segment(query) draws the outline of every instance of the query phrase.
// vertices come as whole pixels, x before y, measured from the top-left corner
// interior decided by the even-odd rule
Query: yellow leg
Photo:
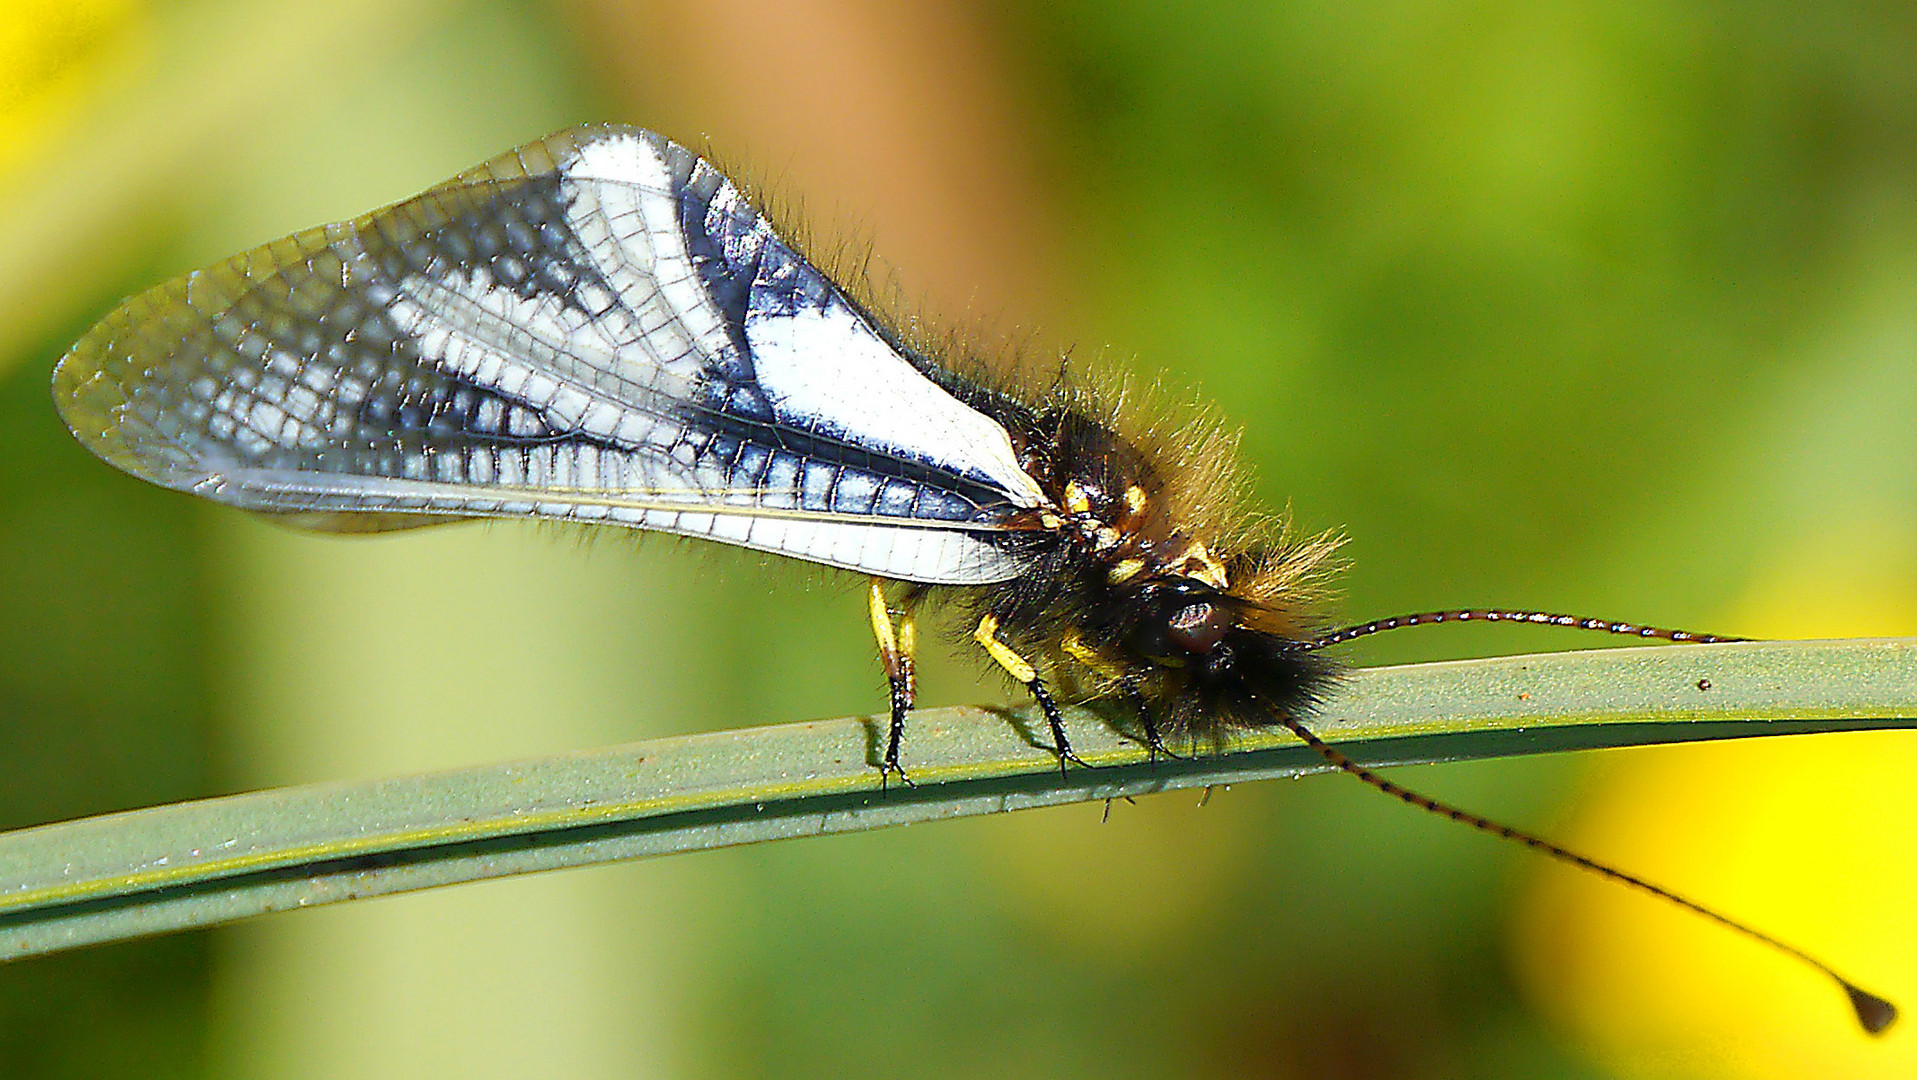
[[[1028,661],[996,638],[999,625],[997,617],[988,613],[981,620],[973,634],[974,640],[1013,678],[1023,684],[1030,684],[1037,680],[1036,670]]]
[[[1000,667],[1013,678],[1025,685],[1040,707],[1055,739],[1054,752],[1059,756],[1062,773],[1068,760],[1085,765],[1073,752],[1063,726],[1062,715],[1031,663],[997,638],[999,622],[996,616],[988,613],[982,617],[973,634],[974,639]]]
[[[882,587],[882,579],[874,578],[870,580],[869,597],[869,612],[872,628],[883,657],[890,657],[898,654],[898,643]]]

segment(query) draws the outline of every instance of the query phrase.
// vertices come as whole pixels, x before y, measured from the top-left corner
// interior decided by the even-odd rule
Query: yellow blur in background
[[[47,373],[64,346],[129,292],[271,238],[403,198],[509,146],[583,120],[632,121],[715,151],[819,222],[821,249],[869,242],[900,295],[959,324],[1191,388],[1241,425],[1265,501],[1352,536],[1342,612],[1354,618],[1475,603],[1553,608],[1737,634],[1804,638],[1917,632],[1917,73],[1917,22],[1878,8],[1494,3],[1246,5],[667,2],[119,2],[0,5],[0,763],[0,828],[278,784],[378,776],[692,731],[876,710],[883,695],[855,587],[822,571],[698,545],[493,524],[351,540],[300,535],[121,478],[71,442],[47,400]],[[1821,979],[1718,928],[1328,779],[1091,807],[765,845],[357,903],[0,967],[0,1077],[917,1075],[1447,1077],[1905,1077],[1917,1063],[1909,1025],[1870,1041]],[[1405,771],[1412,786],[1552,835],[1804,945],[1870,987],[1917,1008],[1909,736],[1806,738]],[[1470,628],[1366,645],[1357,663],[1594,644],[1519,629]],[[929,651],[925,704],[1009,699],[999,680]]]
[[[1716,905],[1822,957],[1886,993],[1917,967],[1917,932],[1907,917],[1910,897],[1917,896],[1917,865],[1902,842],[1917,826],[1909,782],[1917,767],[1917,744],[1901,733],[1880,732],[1666,748],[1611,755],[1564,837],[1580,850],[1605,852],[1641,873]],[[1908,1076],[1917,1071],[1917,1044],[1895,1029],[1881,1041],[1833,1038],[1829,1026],[1806,1019],[1827,1016],[1838,997],[1834,987],[1780,956],[1670,907],[1567,873],[1536,871],[1519,917],[1514,949],[1522,978],[1561,1022],[1622,1076],[1755,1078]],[[1805,544],[1760,570],[1745,598],[1740,625],[1769,638],[1917,635],[1917,557],[1898,528],[1854,519],[1809,525]]]
[[[49,0],[14,0],[0,10],[0,125],[0,176],[10,180],[28,168],[85,119],[102,96],[125,88],[138,64],[140,45],[144,44],[143,9],[131,0],[74,3]]]

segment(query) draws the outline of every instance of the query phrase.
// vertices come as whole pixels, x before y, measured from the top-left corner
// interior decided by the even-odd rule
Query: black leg
[[[1124,690],[1136,709],[1146,737],[1150,761],[1154,764],[1159,754],[1170,758],[1181,759],[1181,756],[1170,751],[1164,743],[1149,701],[1138,687],[1135,681],[1127,680],[1123,685]]]
[[[1035,678],[1025,685],[1038,704],[1049,725],[1054,741],[1053,751],[1058,757],[1062,776],[1066,774],[1067,762],[1086,767],[1091,767],[1076,755],[1072,749],[1063,724],[1062,713],[1041,681]]]
[[[1090,767],[1073,752],[1064,728],[1061,712],[1044,685],[1037,671],[1031,663],[997,638],[999,619],[994,613],[984,614],[973,635],[975,641],[1011,676],[1026,687],[1038,704],[1047,721],[1054,739],[1053,752],[1058,755],[1062,776],[1068,762]]]
[[[898,656],[896,666],[888,662],[887,673],[890,689],[890,723],[886,749],[881,769],[881,787],[884,791],[893,772],[909,787],[913,783],[903,769],[899,759],[906,715],[914,706],[915,692],[911,657]]]
[[[900,764],[900,752],[906,715],[915,705],[915,683],[914,658],[916,639],[915,623],[909,606],[902,611],[896,629],[884,595],[882,579],[873,578],[869,590],[869,615],[890,690],[890,720],[885,752],[881,765],[881,791],[886,790],[890,778],[894,773],[910,787],[911,781]]]

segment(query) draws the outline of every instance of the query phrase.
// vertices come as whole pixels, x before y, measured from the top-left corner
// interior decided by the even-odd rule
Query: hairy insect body
[[[971,604],[975,644],[1041,706],[1061,765],[1075,759],[1051,686],[1073,697],[1128,700],[1153,752],[1171,735],[1218,740],[1234,727],[1282,725],[1327,761],[1385,793],[1679,904],[1810,964],[1839,983],[1868,1031],[1883,1031],[1896,1011],[1805,952],[1648,882],[1525,833],[1403,789],[1324,743],[1304,721],[1336,676],[1323,648],[1389,629],[1448,621],[1516,621],[1694,643],[1728,638],[1544,612],[1480,608],[1427,612],[1327,630],[1317,617],[1335,538],[1292,536],[1283,521],[1247,506],[1235,469],[1235,439],[1203,416],[1180,414],[1123,385],[1089,385],[1039,367],[986,365],[915,344],[802,254],[736,185],[688,149],[638,128],[597,124],[560,132],[497,157],[416,197],[350,221],[305,231],[155,286],[109,314],[66,353],[53,374],[54,403],[79,441],[116,467],[156,483],[315,529],[367,532],[483,516],[610,524],[714,540],[868,575],[870,620],[892,693],[880,782],[903,775],[899,747],[915,695],[916,601],[943,590]],[[885,590],[906,582],[900,611]]]
[[[1052,390],[1048,401],[1031,408],[997,394],[975,403],[1010,431],[1023,468],[1036,479],[1050,505],[1029,514],[1030,573],[980,592],[973,604],[1019,651],[1037,657],[1073,699],[1124,698],[1135,711],[1139,728],[1156,749],[1164,734],[1217,739],[1231,728],[1274,724],[1278,715],[1298,715],[1317,701],[1335,676],[1335,665],[1313,647],[1315,586],[1336,541],[1323,537],[1298,542],[1278,521],[1236,530],[1223,546],[1209,518],[1223,514],[1238,522],[1253,521],[1237,503],[1230,441],[1201,426],[1193,451],[1207,456],[1199,470],[1182,460],[1164,461],[1167,448],[1129,413],[1106,402],[1138,402],[1138,393]]]

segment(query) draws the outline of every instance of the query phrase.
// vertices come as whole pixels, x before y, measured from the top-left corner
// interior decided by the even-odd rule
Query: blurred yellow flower
[[[134,0],[0,0],[0,183],[6,182],[84,116],[86,109],[131,73],[142,50],[145,8]]]
[[[1518,918],[1515,949],[1519,979],[1546,1010],[1620,1076],[1736,1080],[1909,1077],[1917,1070],[1917,931],[1908,914],[1917,889],[1917,806],[1909,779],[1917,773],[1917,738],[1906,731],[1681,746],[1610,755],[1562,838],[1570,846],[1618,864],[1798,945],[1904,1009],[1905,1017],[1879,1040],[1859,1032],[1838,989],[1810,969],[1685,912],[1590,877],[1544,866],[1533,871]],[[1874,521],[1865,513],[1816,531],[1756,582],[1730,624],[1758,636],[1805,638],[1917,634],[1917,540],[1893,514]]]

